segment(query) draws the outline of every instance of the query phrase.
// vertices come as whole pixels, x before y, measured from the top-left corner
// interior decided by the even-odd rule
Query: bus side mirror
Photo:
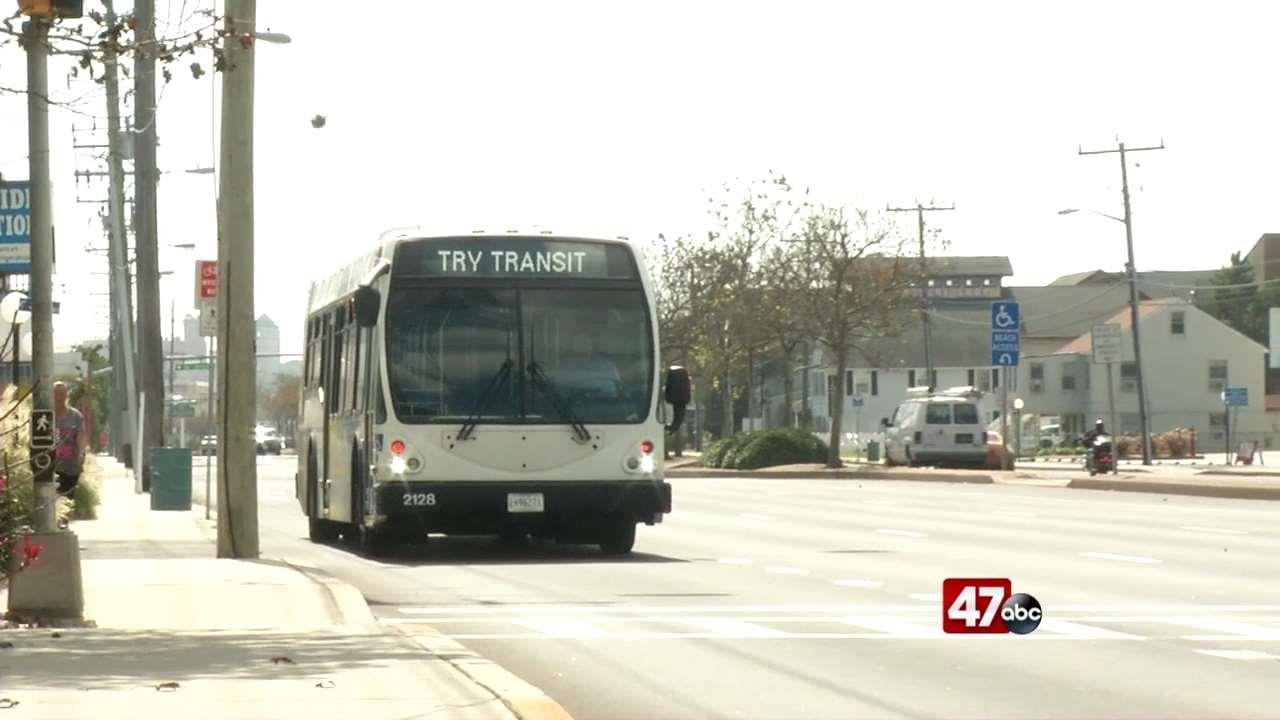
[[[357,324],[362,327],[371,327],[376,325],[380,308],[380,295],[377,290],[367,286],[361,286],[354,292],[354,307]]]
[[[881,418],[880,423],[882,426],[886,428],[891,427],[890,422],[888,418]]]
[[[692,383],[687,369],[679,366],[671,366],[668,370],[665,387],[664,396],[665,401],[673,406],[673,414],[672,423],[665,428],[668,433],[673,433],[679,430],[682,424],[686,409],[692,398]]]

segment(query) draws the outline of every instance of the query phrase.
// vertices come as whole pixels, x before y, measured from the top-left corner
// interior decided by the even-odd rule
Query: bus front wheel
[[[625,555],[632,551],[636,537],[636,524],[633,518],[620,518],[615,520],[604,530],[599,542],[601,550],[607,555]]]

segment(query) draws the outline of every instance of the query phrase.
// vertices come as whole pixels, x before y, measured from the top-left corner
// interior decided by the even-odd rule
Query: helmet
[[[1104,428],[1104,424],[1103,419],[1099,418],[1095,420],[1095,429],[1101,432]]]

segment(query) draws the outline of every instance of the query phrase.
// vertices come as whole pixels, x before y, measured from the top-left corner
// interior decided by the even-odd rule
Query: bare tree
[[[864,210],[835,207],[815,207],[808,215],[798,243],[807,309],[816,338],[824,348],[827,361],[835,365],[838,379],[844,377],[852,353],[868,343],[896,332],[902,309],[909,306],[909,286],[914,276],[901,256],[903,241],[892,224],[883,217]],[[844,403],[835,401],[832,405],[828,467],[841,467],[840,445]]]

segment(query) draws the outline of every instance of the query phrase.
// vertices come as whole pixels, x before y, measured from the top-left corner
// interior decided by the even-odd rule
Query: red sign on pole
[[[196,260],[196,302],[216,299],[218,287],[218,270],[217,261],[203,260]]]

